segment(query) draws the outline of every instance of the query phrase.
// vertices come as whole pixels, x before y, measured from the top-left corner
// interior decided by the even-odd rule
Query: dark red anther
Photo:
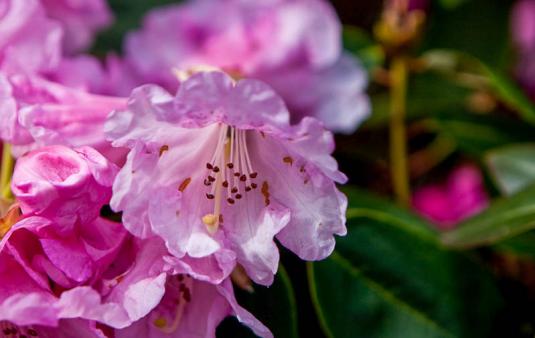
[[[246,192],[248,192],[252,190],[250,186],[246,186],[245,189]]]
[[[233,187],[231,190],[232,193],[237,193],[238,192],[238,188],[237,187]]]
[[[232,205],[233,204],[235,203],[235,200],[231,198],[227,198],[227,202]]]
[[[240,178],[240,181],[245,182],[247,178],[246,175],[242,175]]]
[[[239,177],[241,174],[238,172],[234,173],[235,178],[236,177]]]
[[[233,169],[234,168],[234,164],[232,163],[228,163],[227,166],[229,169]]]
[[[251,179],[252,178],[253,179],[257,177],[258,175],[258,173],[256,172],[254,172],[249,175]]]
[[[252,189],[256,189],[257,188],[257,184],[255,183],[251,183],[251,185]]]
[[[207,193],[206,196],[209,200],[210,198],[210,200],[215,198],[216,197],[212,194]]]
[[[242,195],[240,194],[236,194],[235,197],[237,199],[241,199],[242,197]]]
[[[214,171],[212,172],[218,173],[220,170],[221,169],[217,166],[215,166],[212,170]]]
[[[213,168],[213,166],[209,163],[207,163],[206,166],[207,169],[212,170]]]
[[[208,181],[213,182],[217,179],[213,178],[215,177],[209,176],[207,177]]]
[[[204,185],[209,186],[211,185],[211,182],[207,179],[204,180]]]
[[[228,181],[225,180],[222,184],[223,187],[227,188],[229,185]]]

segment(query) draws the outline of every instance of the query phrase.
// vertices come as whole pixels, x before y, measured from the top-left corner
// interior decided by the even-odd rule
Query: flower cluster
[[[8,190],[4,186],[0,213],[0,337],[136,337],[214,337],[218,324],[231,314],[261,337],[272,337],[270,330],[236,302],[231,277],[234,271],[244,271],[253,282],[270,286],[280,264],[277,242],[307,261],[326,258],[335,248],[335,235],[345,235],[347,199],[335,186],[347,180],[332,156],[334,141],[331,131],[352,132],[369,113],[369,100],[363,92],[367,79],[357,60],[341,51],[340,23],[329,4],[321,0],[223,1],[196,0],[155,10],[146,16],[142,30],[127,35],[124,58],[113,54],[102,60],[85,53],[98,31],[110,24],[113,16],[104,0],[79,1],[61,0],[0,0],[0,137],[16,161]],[[3,173],[11,157],[3,156]]]

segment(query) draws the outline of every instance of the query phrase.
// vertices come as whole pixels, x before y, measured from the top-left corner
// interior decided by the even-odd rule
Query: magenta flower
[[[121,156],[120,149],[112,149],[105,140],[103,132],[104,122],[107,116],[112,110],[124,107],[127,99],[94,95],[81,90],[72,89],[34,76],[18,75],[5,76],[0,73],[0,138],[15,145],[14,152],[18,155],[36,147],[53,144],[61,144],[77,147],[87,145],[93,146],[105,154],[110,160]]]
[[[467,218],[476,214],[487,207],[489,199],[485,191],[484,186],[483,179],[479,170],[475,167],[471,165],[464,165],[454,170],[445,183],[425,186],[416,191],[413,196],[413,206],[416,211],[437,225],[440,229],[448,229],[453,227],[459,222]]]
[[[12,191],[16,196],[23,213],[41,216],[55,221],[58,225],[70,227],[78,223],[84,224],[98,218],[101,206],[107,203],[111,196],[111,186],[118,170],[116,166],[107,161],[104,157],[92,148],[85,147],[74,150],[59,146],[50,146],[29,153],[17,160],[17,167],[12,178]]]
[[[518,2],[513,9],[512,16],[512,29],[513,39],[518,51],[518,63],[516,69],[517,77],[520,83],[526,90],[529,95],[535,100],[535,14],[535,0],[523,0]]]
[[[1,337],[24,337],[31,338],[35,337],[44,338],[72,338],[75,331],[76,337],[85,338],[105,338],[107,337],[101,329],[97,328],[96,322],[76,319],[71,319],[69,320],[61,320],[57,327],[52,327],[37,325],[18,326],[6,321],[0,321],[0,334],[4,335]]]
[[[331,253],[335,245],[334,234],[342,235],[346,233],[345,223],[346,197],[337,190],[334,182],[344,183],[347,177],[338,171],[336,161],[329,155],[334,147],[332,135],[315,119],[306,117],[296,126],[289,126],[289,115],[280,97],[264,83],[254,80],[241,80],[236,83],[226,74],[219,72],[197,73],[182,83],[175,98],[158,86],[144,86],[133,91],[127,111],[116,111],[107,122],[106,129],[115,146],[131,147],[127,161],[114,183],[111,207],[123,213],[123,223],[133,234],[144,238],[157,235],[164,239],[169,250],[175,256],[207,257],[224,249],[235,251],[238,262],[243,265],[252,279],[259,283],[270,284],[277,269],[279,256],[273,237],[304,259],[313,260],[322,259]]]
[[[201,0],[155,10],[145,18],[143,30],[128,35],[125,47],[127,68],[140,76],[140,83],[157,83],[172,91],[178,86],[172,69],[191,70],[201,66],[212,66],[243,77],[259,79],[271,85],[283,98],[288,105],[292,114],[292,122],[299,122],[303,116],[313,116],[322,120],[327,127],[337,131],[352,132],[370,113],[369,101],[364,91],[367,81],[365,72],[356,60],[342,52],[339,21],[333,8],[323,0],[300,0],[246,1],[236,0],[214,1]]]
[[[252,315],[237,304],[230,281],[226,280],[218,285],[197,281],[185,275],[176,275],[167,277],[165,294],[159,305],[147,316],[125,329],[115,331],[115,337],[124,338],[147,337],[145,338],[178,337],[190,338],[197,337],[215,337],[216,329],[220,322],[229,315],[235,315],[243,323],[247,325],[260,337],[273,337],[270,331]]]
[[[163,259],[159,244],[131,242],[123,225],[100,218],[98,212],[111,194],[111,185],[117,169],[94,150],[87,148],[74,150],[61,146],[54,146],[30,153],[20,158],[15,169],[13,180],[13,190],[22,211],[19,219],[11,218],[12,226],[0,243],[0,275],[2,282],[0,293],[0,321],[8,321],[16,326],[37,325],[57,326],[60,319],[79,318],[98,320],[116,327],[124,327],[147,314],[159,301],[164,291],[165,274],[162,269]],[[138,290],[143,289],[146,296],[141,303],[136,303]]]
[[[49,17],[61,23],[65,33],[63,44],[65,51],[70,54],[88,48],[93,41],[95,34],[112,23],[113,17],[112,13],[105,0],[40,0]]]
[[[47,18],[43,9],[38,0],[0,0],[0,69],[3,71],[13,72],[14,71],[25,72],[44,71],[52,68],[59,62],[61,54],[61,44],[62,34],[61,27],[55,22]]]

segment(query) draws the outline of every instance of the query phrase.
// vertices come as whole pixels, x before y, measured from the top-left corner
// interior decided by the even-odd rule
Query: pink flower
[[[76,337],[83,338],[106,338],[107,336],[97,327],[95,322],[85,320],[73,319],[68,320],[61,320],[57,327],[50,327],[38,325],[18,326],[6,321],[0,321],[0,334],[3,334],[3,337],[24,337],[31,338],[35,337],[44,338],[72,338],[75,331]]]
[[[40,0],[44,7],[48,16],[60,22],[64,29],[65,34],[63,44],[65,51],[69,54],[88,48],[93,41],[95,34],[112,23],[113,17],[112,13],[105,0]]]
[[[251,1],[236,0],[214,1],[201,0],[155,10],[145,18],[143,30],[128,35],[125,48],[127,68],[132,68],[141,78],[140,82],[157,83],[172,91],[178,86],[172,69],[190,70],[200,66],[213,66],[239,76],[259,79],[271,85],[283,98],[288,105],[292,114],[292,121],[297,122],[304,116],[314,116],[322,120],[329,129],[351,133],[370,112],[368,99],[364,92],[367,80],[365,72],[356,60],[342,52],[339,21],[332,7],[324,0],[289,0]]]
[[[512,26],[513,40],[518,50],[518,55],[517,76],[520,83],[526,90],[529,95],[535,100],[535,71],[535,0],[522,0],[517,3],[513,9],[512,16]]]
[[[453,227],[461,221],[476,214],[488,206],[488,197],[485,191],[484,186],[483,179],[479,170],[475,167],[471,165],[464,165],[454,170],[445,183],[425,186],[416,191],[413,196],[413,206],[415,210],[437,225],[440,229],[448,229]]]
[[[280,97],[268,86],[256,80],[241,80],[236,83],[226,74],[219,72],[197,73],[182,83],[175,98],[158,86],[143,86],[134,91],[129,102],[128,110],[114,112],[105,126],[114,146],[126,146],[132,149],[114,184],[111,207],[123,213],[123,223],[133,234],[144,238],[157,235],[164,239],[171,254],[179,258],[185,255],[198,258],[213,255],[223,250],[232,250],[253,280],[263,284],[270,284],[277,269],[279,256],[273,237],[304,259],[315,260],[324,258],[331,253],[335,245],[334,234],[342,235],[346,233],[345,223],[346,197],[337,190],[334,182],[344,183],[347,177],[338,171],[336,162],[330,155],[334,148],[333,136],[316,120],[308,117],[295,126],[289,126],[289,115]]]
[[[0,0],[0,69],[3,71],[14,72],[12,71],[26,72],[41,71],[49,69],[53,67],[59,62],[61,54],[61,46],[62,32],[60,26],[55,22],[47,18],[43,9],[38,0]]]
[[[93,95],[82,90],[73,89],[48,81],[36,76],[16,75],[5,76],[0,73],[0,137],[4,140],[15,145],[14,149],[15,155],[19,155],[31,149],[41,146],[53,144],[62,144],[76,147],[87,145],[93,146],[106,154],[108,158],[113,159],[121,156],[121,150],[111,148],[104,138],[103,129],[104,122],[107,116],[112,110],[124,107],[127,99],[113,97]]]
[[[11,218],[11,228],[0,241],[0,276],[2,283],[0,290],[0,321],[6,321],[19,326],[36,325],[57,326],[61,319],[81,318],[98,321],[117,328],[125,327],[150,312],[159,302],[164,293],[165,274],[164,269],[164,246],[158,241],[135,241],[127,233],[123,226],[100,217],[98,211],[108,200],[114,175],[116,171],[99,153],[87,147],[75,151],[59,145],[36,151],[22,157],[17,163],[13,180],[14,194],[22,209],[19,219]]]
[[[269,330],[248,312],[237,304],[230,281],[226,280],[218,285],[197,281],[185,275],[176,275],[167,277],[165,294],[159,305],[145,317],[127,328],[115,331],[115,337],[124,338],[147,337],[145,338],[178,337],[190,338],[199,337],[215,337],[216,329],[220,322],[229,315],[235,315],[243,323],[247,325],[260,337],[274,337]]]
[[[70,227],[78,223],[84,224],[98,217],[101,206],[107,203],[111,196],[111,187],[118,168],[106,160],[101,154],[89,147],[84,147],[73,150],[60,146],[50,146],[29,153],[19,159],[12,178],[12,191],[16,196],[23,213],[42,216],[53,220],[58,224],[66,227]]]

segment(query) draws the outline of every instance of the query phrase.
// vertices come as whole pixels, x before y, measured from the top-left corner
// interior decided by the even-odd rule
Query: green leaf
[[[513,110],[517,112],[522,119],[532,124],[535,124],[535,106],[529,98],[524,93],[519,86],[508,77],[503,75],[498,71],[487,68],[486,70],[487,76],[491,82],[491,84],[499,98]]]
[[[530,142],[535,134],[535,128],[520,121],[510,118],[493,115],[477,115],[466,111],[460,110],[456,113],[450,113],[438,114],[433,118],[430,127],[436,129],[445,136],[450,138],[457,143],[458,147],[463,151],[478,157],[483,155],[483,153],[492,149],[506,145],[515,143]]]
[[[284,268],[281,264],[274,282],[269,288],[257,285],[254,286],[254,293],[249,293],[237,288],[235,290],[238,303],[252,313],[258,319],[271,330],[275,337],[279,337],[298,338],[297,309],[295,297],[292,285],[289,276]],[[244,328],[239,325],[235,322],[231,322],[225,324],[222,328],[218,329],[218,337],[244,337]],[[250,337],[256,336],[249,332]]]
[[[528,144],[517,144],[492,150],[486,154],[486,162],[492,177],[503,194],[510,195],[520,191],[535,182],[535,143]]]
[[[493,246],[493,249],[500,252],[516,256],[517,257],[531,260],[535,260],[535,232],[529,232],[503,241]]]
[[[422,232],[413,230],[429,228],[424,221],[386,202],[360,195],[357,191],[351,191],[349,203],[361,205],[359,213],[351,209],[348,213],[348,236],[339,239],[335,253],[325,261],[308,264],[308,272],[312,299],[322,326],[327,336],[332,338],[359,337],[373,338],[422,337],[487,337],[494,317],[501,306],[501,299],[491,277],[486,270],[460,253],[447,251],[440,246],[435,235],[431,231]]]
[[[444,233],[442,239],[443,243],[451,247],[464,248],[480,246],[493,244],[505,239],[510,238],[535,228],[535,185],[532,185],[524,190],[508,198],[495,201],[490,207],[480,214],[460,224],[459,227],[451,231]]]
[[[354,55],[358,57],[368,71],[369,72],[383,64],[385,56],[383,50],[369,35],[366,31],[354,26],[344,26],[343,31],[343,44],[345,49]]]
[[[504,0],[497,1],[479,0],[461,1],[441,0],[442,4],[447,6],[433,6],[428,19],[428,28],[425,33],[424,50],[439,48],[455,49],[469,54],[481,60],[486,64],[494,68],[502,68],[506,65],[509,54],[509,22],[507,13],[509,13],[512,1]]]

